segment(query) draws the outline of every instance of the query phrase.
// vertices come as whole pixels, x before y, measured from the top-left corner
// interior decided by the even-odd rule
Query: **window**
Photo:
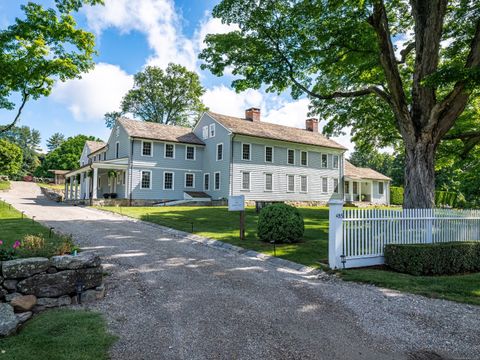
[[[357,182],[353,182],[353,194],[358,194],[358,184]]]
[[[185,187],[188,188],[193,188],[194,186],[194,174],[192,173],[186,173],[185,176]]]
[[[116,158],[119,158],[119,142],[116,142],[116,146],[115,150]],[[99,156],[99,161],[100,159],[100,154]]]
[[[174,155],[175,150],[175,146],[172,144],[165,144],[165,152],[164,156],[165,158],[169,158],[174,159],[175,157],[175,153]]]
[[[334,178],[333,181],[334,193],[339,193],[339,180],[336,178]]]
[[[217,161],[223,160],[223,143],[219,143],[218,145],[217,143]]]
[[[328,155],[326,154],[321,154],[321,167],[323,168],[327,168],[328,166]]]
[[[250,160],[251,152],[251,146],[252,145],[243,143],[242,146],[242,160]]]
[[[142,156],[152,156],[152,142],[146,142],[142,141]]]
[[[213,124],[210,124],[209,129],[209,136],[210,138],[215,137],[215,123],[211,123]]]
[[[287,163],[293,165],[295,164],[295,151],[291,149],[288,149],[287,152]]]
[[[195,160],[195,147],[193,146],[186,146],[186,160]]]
[[[120,127],[118,126],[116,126],[116,137],[119,137],[120,133]]]
[[[338,169],[339,167],[339,156],[337,155],[333,155],[333,167],[334,169]]]
[[[350,185],[349,181],[345,181],[344,183],[345,191],[346,194],[349,194],[350,189],[349,185]]]
[[[295,176],[293,175],[287,175],[287,191],[290,192],[294,192],[295,190]]]
[[[210,179],[210,175],[209,173],[205,173],[204,176],[204,191],[209,191]]]
[[[122,177],[122,185],[125,185],[126,183],[127,172],[125,171],[124,170]]]
[[[242,190],[250,190],[250,172],[242,172]]]
[[[202,135],[204,140],[207,139],[208,139],[209,129],[208,131],[208,126],[204,126],[202,129]]]
[[[106,152],[104,152],[103,155],[103,159],[105,162],[106,158]]]
[[[214,186],[215,190],[219,190],[220,188],[220,174],[219,172],[215,172],[214,177]]]
[[[116,175],[116,181],[118,185],[120,185],[122,181],[123,176],[122,172],[117,172]]]
[[[383,182],[379,182],[378,185],[378,193],[381,195],[385,194],[384,193],[384,184]]]
[[[300,176],[300,183],[301,187],[300,191],[305,193],[308,192],[308,180],[307,176]]]
[[[301,165],[303,166],[307,166],[308,164],[308,152],[306,151],[301,151]]]
[[[328,191],[328,178],[322,178],[322,191],[323,193],[327,193]]]
[[[174,174],[171,172],[164,172],[164,185],[163,189],[166,190],[172,190],[174,189],[173,182]]]
[[[272,191],[273,189],[273,175],[270,173],[266,173],[265,176],[265,191]]]
[[[151,187],[151,171],[142,171],[141,174],[141,189],[150,189]]]
[[[273,162],[273,147],[269,146],[266,146],[265,149],[265,162]]]

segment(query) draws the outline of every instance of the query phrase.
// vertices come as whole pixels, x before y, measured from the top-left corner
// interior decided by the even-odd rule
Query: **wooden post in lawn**
[[[238,196],[229,196],[228,201],[228,211],[239,211],[240,213],[240,239],[244,241],[245,235],[245,199],[244,195],[240,195]]]
[[[245,211],[240,211],[240,239],[243,240],[244,240],[245,236]]]

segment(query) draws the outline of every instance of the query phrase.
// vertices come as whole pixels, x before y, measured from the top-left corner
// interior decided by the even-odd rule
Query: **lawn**
[[[17,257],[40,256],[44,256],[49,257],[57,254],[71,251],[73,247],[71,240],[67,237],[58,235],[53,232],[50,237],[50,230],[37,222],[24,216],[22,220],[22,213],[18,211],[5,202],[0,201],[0,240],[4,243],[0,245],[0,257],[3,256],[7,249],[11,249],[16,240],[23,240],[25,235],[41,235],[44,239],[44,246],[29,250],[25,248],[16,251]]]
[[[63,190],[65,189],[65,185],[63,184],[45,183],[36,183],[41,187],[43,187],[48,188],[54,190]]]
[[[246,208],[246,240],[239,240],[239,212],[229,212],[226,207],[101,207],[101,209],[111,211],[188,232],[192,232],[199,235],[215,239],[271,255],[274,253],[272,244],[262,242],[257,239],[256,232],[258,216],[253,208]],[[299,209],[304,217],[305,225],[305,234],[302,242],[295,244],[276,245],[276,256],[313,267],[319,267],[319,261],[327,259],[328,239],[328,207],[306,207]]]
[[[1,182],[0,180],[0,191],[2,190],[6,190],[10,189],[10,183],[11,182],[2,180]]]
[[[0,359],[19,360],[51,359],[60,360],[97,360],[108,359],[108,350],[115,340],[115,337],[107,333],[104,321],[100,314],[92,312],[69,310],[50,310],[40,314],[28,322],[18,335],[5,338],[0,340]]]

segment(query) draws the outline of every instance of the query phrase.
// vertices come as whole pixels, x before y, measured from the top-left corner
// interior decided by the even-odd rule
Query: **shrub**
[[[288,205],[279,203],[270,205],[261,210],[258,221],[258,228],[257,232],[259,239],[265,242],[288,243],[294,243],[299,241],[302,239],[304,232],[304,223],[303,218],[299,211],[295,207]]]
[[[414,275],[441,275],[480,271],[480,242],[454,242],[431,244],[389,244],[385,246],[385,262],[389,267],[398,272],[407,273]]]
[[[37,235],[25,235],[22,244],[23,248],[27,250],[33,251],[37,250],[42,249],[45,247],[45,240],[41,234]]]
[[[390,200],[391,204],[396,205],[402,205],[403,203],[404,190],[403,187],[396,187],[392,186],[390,189]]]

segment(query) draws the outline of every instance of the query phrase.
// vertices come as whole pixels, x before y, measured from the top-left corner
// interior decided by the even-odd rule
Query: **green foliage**
[[[53,151],[54,150],[62,144],[65,140],[65,136],[62,134],[58,132],[57,132],[53,134],[52,134],[50,138],[47,141],[47,147],[49,151]]]
[[[284,204],[272,204],[261,210],[258,221],[257,235],[260,240],[265,242],[286,243],[293,243],[298,242],[302,239],[304,232],[304,220],[298,209],[292,206]]]
[[[454,207],[455,206],[457,202],[457,198],[458,198],[460,194],[454,192],[442,191],[436,191],[435,194],[435,205],[438,207],[446,206],[450,207]]]
[[[390,186],[390,201],[392,205],[402,205],[403,203],[404,190],[403,187]]]
[[[83,150],[84,145],[87,140],[99,141],[100,140],[92,136],[79,135],[69,138],[53,151],[49,152],[46,156],[42,166],[35,171],[35,175],[39,177],[51,177],[54,175],[47,170],[71,170],[79,167],[79,160]]]
[[[0,107],[11,111],[16,107],[11,95],[18,94],[21,99],[16,115],[5,129],[13,126],[18,119],[26,102],[31,99],[37,99],[50,94],[56,80],[63,81],[79,77],[81,73],[86,72],[93,67],[94,43],[94,35],[90,33],[77,28],[76,20],[68,12],[78,9],[83,3],[95,4],[100,2],[96,0],[57,0],[56,3],[62,11],[58,12],[54,9],[45,9],[41,5],[31,2],[21,6],[24,16],[23,18],[17,17],[14,23],[6,29],[0,31]]]
[[[389,244],[385,246],[385,263],[394,270],[400,272],[415,275],[436,275],[453,274],[480,271],[480,242],[455,242],[432,244]]]
[[[0,132],[0,138],[5,139],[21,148],[23,155],[23,160],[21,170],[18,175],[25,175],[32,174],[35,169],[40,163],[39,157],[40,157],[39,151],[40,151],[39,147],[41,139],[39,131],[26,126],[20,127],[13,127],[4,132]]]
[[[21,148],[14,144],[9,142],[4,139],[0,139],[0,174],[7,175],[14,175],[20,172],[22,165],[23,157]]]
[[[123,97],[121,105],[121,111],[116,111],[105,114],[105,120],[108,127],[112,128],[117,118],[123,114],[130,113],[143,120],[163,124],[169,124],[187,126],[198,120],[200,116],[206,109],[201,100],[201,97],[205,91],[200,82],[198,75],[194,72],[188,70],[183,66],[171,63],[164,71],[158,67],[148,66],[142,71],[136,74],[134,78],[134,87]]]

